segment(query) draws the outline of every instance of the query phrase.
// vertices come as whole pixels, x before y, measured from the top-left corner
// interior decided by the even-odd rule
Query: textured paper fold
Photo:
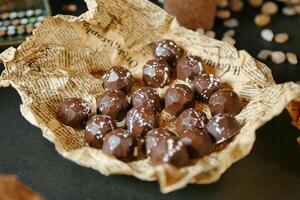
[[[1,54],[0,59],[5,63],[5,70],[0,77],[0,86],[6,87],[10,85],[18,91],[22,99],[21,112],[28,121],[41,129],[45,138],[54,143],[57,151],[66,158],[80,165],[92,168],[105,175],[118,174],[131,175],[143,180],[152,181],[158,180],[163,194],[184,187],[189,183],[200,184],[207,184],[218,180],[228,167],[248,154],[252,147],[255,140],[255,130],[281,112],[290,101],[300,98],[300,85],[293,83],[288,83],[276,85],[272,77],[270,69],[250,56],[246,51],[238,51],[227,43],[208,38],[179,26],[176,20],[167,14],[160,8],[145,0],[86,0],[89,10],[78,18],[69,16],[59,16],[46,18],[43,24],[18,49],[10,48]],[[179,169],[168,165],[156,167],[152,166],[148,159],[129,163],[125,163],[105,154],[100,150],[92,149],[85,144],[83,133],[64,126],[57,119],[57,112],[59,105],[68,97],[81,97],[91,103],[94,113],[96,109],[95,97],[104,91],[99,75],[114,65],[121,65],[129,69],[136,80],[135,87],[141,83],[141,68],[152,57],[153,43],[165,38],[174,40],[191,54],[201,56],[212,71],[221,76],[222,81],[232,86],[248,103],[241,113],[237,116],[238,120],[244,124],[240,133],[223,149],[199,160],[195,165]],[[172,129],[174,122],[166,117],[162,117],[162,126]]]

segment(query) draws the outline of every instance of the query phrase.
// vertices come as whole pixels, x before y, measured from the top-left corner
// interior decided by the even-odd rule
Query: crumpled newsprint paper
[[[280,113],[290,101],[300,97],[300,85],[291,82],[280,85],[276,85],[272,77],[270,69],[250,56],[245,50],[238,51],[232,46],[226,43],[203,36],[196,32],[180,27],[175,18],[168,15],[165,11],[146,0],[86,0],[89,10],[79,17],[65,16],[48,17],[38,29],[34,31],[33,36],[28,39],[16,49],[10,48],[3,52],[0,56],[5,65],[5,70],[0,77],[0,85],[4,87],[11,86],[17,90],[22,100],[21,111],[24,117],[30,122],[41,129],[45,138],[54,143],[57,151],[64,157],[80,165],[92,168],[105,175],[117,174],[132,175],[142,180],[151,181],[158,180],[162,192],[167,193],[184,187],[188,184],[207,184],[218,180],[223,172],[235,162],[246,156],[250,151],[255,140],[255,131],[265,123]],[[209,69],[221,77],[222,81],[232,87],[248,103],[241,113],[236,117],[244,125],[239,134],[224,148],[209,155],[198,161],[192,166],[177,169],[169,165],[153,167],[148,159],[125,163],[96,149],[88,147],[85,143],[82,131],[78,131],[62,125],[57,119],[57,112],[60,105],[66,98],[79,97],[84,99],[91,103],[93,112],[97,111],[95,97],[103,92],[102,82],[99,78],[101,74],[112,66],[121,65],[128,68],[132,73],[136,81],[136,86],[141,84],[142,66],[153,56],[152,52],[155,42],[166,38],[174,40],[191,54],[201,56],[205,61]],[[172,127],[174,121],[162,116],[161,122],[165,128]]]

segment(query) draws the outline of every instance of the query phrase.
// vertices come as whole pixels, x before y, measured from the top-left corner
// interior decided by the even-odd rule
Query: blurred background
[[[210,185],[192,185],[182,190],[166,195],[160,195],[157,182],[142,182],[132,177],[122,176],[113,176],[108,178],[90,169],[81,167],[65,159],[55,152],[53,145],[43,138],[39,129],[29,124],[21,115],[19,109],[21,101],[19,96],[13,88],[0,88],[0,112],[2,113],[0,123],[0,174],[16,174],[20,180],[34,189],[47,199],[82,199],[86,200],[99,199],[192,199],[299,199],[300,193],[300,148],[295,139],[299,136],[299,130],[292,126],[288,113],[285,111],[257,131],[257,139],[251,154],[241,161],[235,164],[222,176],[221,180]],[[290,81],[300,81],[300,65],[298,61],[300,54],[300,4],[287,4],[278,1],[250,0],[165,0],[165,8],[170,12],[176,15],[184,25],[210,37],[225,41],[234,45],[239,49],[244,49],[271,68],[274,79],[278,83]],[[84,0],[0,0],[0,52],[11,46],[17,47],[20,42],[30,35],[33,30],[43,21],[44,16],[60,14],[74,15],[78,16],[87,10]],[[163,8],[163,0],[152,1]],[[196,16],[196,21],[192,18]]]

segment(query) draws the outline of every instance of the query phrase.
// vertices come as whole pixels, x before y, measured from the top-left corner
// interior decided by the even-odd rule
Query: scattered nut
[[[229,7],[233,12],[240,12],[243,8],[244,2],[240,0],[230,0]]]
[[[297,65],[298,63],[298,59],[296,54],[291,52],[289,52],[286,54],[288,62],[293,65]]]
[[[272,61],[276,64],[280,64],[284,62],[286,60],[286,56],[283,52],[279,51],[274,51],[273,53],[272,51],[271,57]]]
[[[266,26],[271,22],[271,18],[270,15],[266,14],[260,14],[256,15],[255,20],[255,24],[258,26],[262,26],[260,27]]]
[[[225,27],[230,28],[234,28],[239,26],[239,23],[237,19],[233,18],[227,20],[225,20],[223,24]]]
[[[65,4],[67,5],[63,5],[62,9],[65,11],[72,12],[76,12],[77,10],[78,9],[76,4]]]
[[[269,2],[264,3],[261,10],[263,14],[264,13],[267,14],[272,15],[276,14],[278,12],[278,8],[277,4],[271,1],[267,1]]]
[[[236,30],[230,29],[224,33],[223,36],[227,36],[234,37],[235,35],[235,31]]]
[[[294,5],[294,9],[297,14],[300,14],[300,4],[295,6]]]
[[[228,0],[217,0],[217,3],[218,7],[224,8],[228,6],[229,3]]]
[[[199,27],[196,31],[202,35],[206,34],[205,33],[204,29],[200,28]]]
[[[206,36],[210,38],[215,38],[216,35],[214,31],[210,30],[206,32]]]
[[[275,35],[275,42],[280,43],[284,43],[288,41],[289,39],[289,35],[286,33],[279,33]]]
[[[298,136],[297,141],[300,146],[300,137],[299,138]]]
[[[262,38],[267,41],[271,42],[272,41],[274,37],[274,32],[273,34],[272,30],[268,29],[264,29],[263,31],[262,29],[261,36]]]
[[[263,60],[265,60],[271,56],[272,52],[271,50],[262,50],[258,53],[257,57]]]
[[[230,11],[226,10],[218,10],[216,14],[216,16],[220,19],[226,19],[230,18],[231,15]]]
[[[235,45],[236,43],[235,39],[229,36],[224,36],[222,39],[223,42],[226,42],[230,44],[231,45]]]
[[[287,6],[282,9],[282,13],[287,16],[292,16],[296,15],[296,10],[292,7]]]
[[[249,0],[249,4],[254,7],[259,7],[263,4],[263,0]]]

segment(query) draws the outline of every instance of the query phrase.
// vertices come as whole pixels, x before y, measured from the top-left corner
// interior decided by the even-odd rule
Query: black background
[[[21,115],[19,109],[21,101],[16,91],[11,88],[0,88],[0,174],[17,174],[21,181],[33,188],[48,200],[64,200],[127,199],[191,199],[300,199],[300,147],[296,142],[296,138],[300,131],[291,126],[289,117],[286,111],[265,125],[257,131],[257,139],[251,154],[244,159],[235,164],[222,176],[220,181],[209,185],[190,185],[184,189],[165,195],[161,195],[157,182],[143,182],[132,177],[122,176],[114,176],[106,177],[93,170],[81,167],[61,157],[54,149],[54,145],[43,138],[40,130],[30,125]],[[299,43],[300,39],[299,17],[287,17],[280,15],[273,17],[272,30],[276,32],[289,32],[292,39],[286,44],[280,45],[263,41],[259,36],[261,29],[253,26],[253,19],[257,10],[250,8],[237,15],[241,24],[237,31],[237,48],[245,49],[255,56],[260,49],[265,48],[275,50],[292,51],[300,55]],[[278,66],[267,60],[265,63],[272,69],[273,75],[277,83],[300,80],[300,65],[294,66],[285,63]],[[76,2],[80,6],[77,14],[81,13],[86,9],[83,1],[67,1],[51,0],[53,14],[62,13],[61,6],[64,2]],[[219,38],[224,29],[217,20],[216,29]]]

